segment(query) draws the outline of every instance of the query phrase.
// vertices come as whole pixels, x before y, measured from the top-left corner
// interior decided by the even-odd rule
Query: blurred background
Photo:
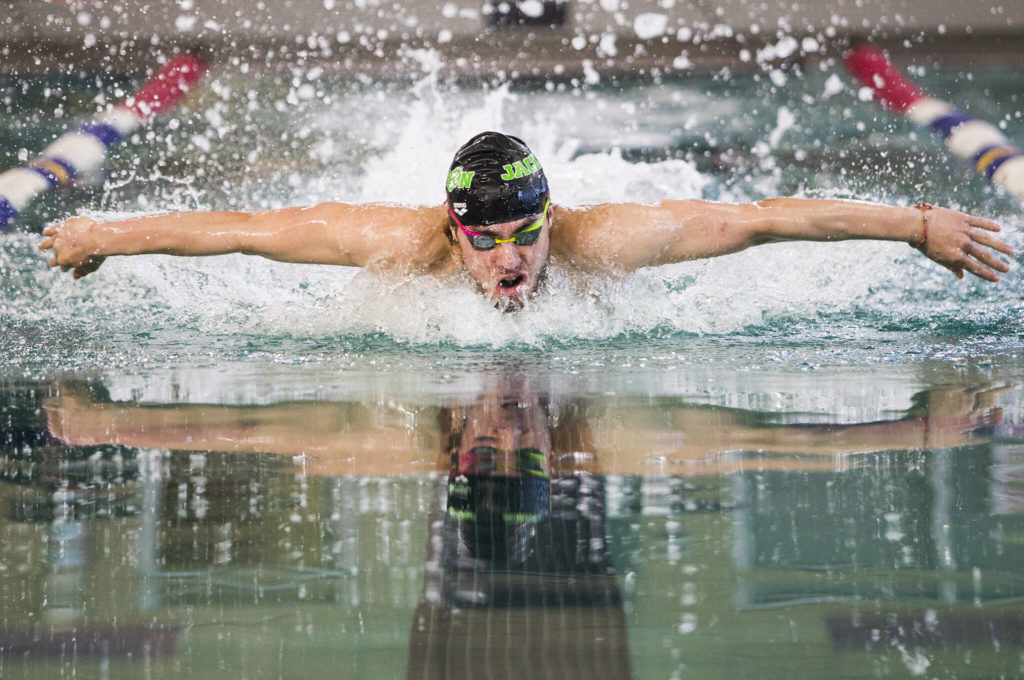
[[[589,69],[640,75],[697,69],[750,68],[767,61],[805,59],[828,55],[853,40],[871,40],[891,49],[913,49],[941,59],[1021,61],[1024,53],[1024,2],[960,2],[956,0],[718,0],[467,0],[388,2],[381,0],[188,0],[149,2],[144,0],[47,2],[42,0],[11,0],[1,3],[0,70],[7,72],[137,67],[141,58],[182,48],[201,48],[211,57],[238,65],[279,68],[283,62],[302,60],[340,71],[378,75],[421,69],[415,50],[433,47],[444,71],[462,75],[515,77],[586,74]]]

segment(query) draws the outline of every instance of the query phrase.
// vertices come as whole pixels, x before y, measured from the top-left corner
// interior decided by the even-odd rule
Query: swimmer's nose
[[[517,246],[512,242],[499,244],[495,247],[495,261],[496,265],[508,271],[513,271],[519,268],[521,262],[521,258]]]

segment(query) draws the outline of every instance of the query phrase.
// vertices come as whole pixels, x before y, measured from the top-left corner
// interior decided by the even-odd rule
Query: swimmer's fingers
[[[981,410],[986,410],[991,409],[997,405],[1000,394],[1011,389],[1013,386],[1006,385],[993,388],[977,390],[973,395],[975,402],[975,408]]]
[[[1012,247],[1000,240],[983,231],[970,231],[971,237],[975,242],[1002,253],[1006,255],[1012,255],[1013,251]]]
[[[999,226],[990,220],[970,217],[957,212],[943,209],[935,209],[932,223],[934,230],[928,232],[926,243],[922,244],[921,250],[927,256],[950,270],[953,274],[962,279],[965,271],[986,281],[999,282],[999,274],[1009,271],[1009,264],[1000,259],[997,254],[1011,255],[1013,250],[991,233],[999,230]]]
[[[971,273],[980,278],[991,282],[995,282],[999,281],[999,275],[994,271],[976,259],[970,257],[966,257],[961,261],[962,267]],[[962,278],[962,274],[959,276]]]
[[[92,257],[85,263],[75,268],[73,272],[73,279],[79,279],[97,270],[101,266],[105,259],[104,257]]]
[[[42,234],[45,238],[38,246],[39,250],[54,249],[59,232],[60,224],[53,224],[46,227],[42,230]]]
[[[1008,263],[1000,259],[990,250],[976,243],[973,242],[968,244],[964,247],[965,252],[989,268],[998,272],[1005,273],[1009,271],[1010,267]]]
[[[39,250],[53,249],[59,232],[59,224],[53,224],[46,227],[42,230],[42,234],[45,238],[38,246]]]
[[[983,218],[972,216],[966,216],[967,223],[971,226],[995,232],[1001,231],[1000,225],[993,221]]]
[[[48,226],[43,231],[44,238],[38,246],[39,250],[52,252],[48,261],[51,268],[59,266],[62,272],[74,271],[74,278],[80,278],[96,270],[103,263],[103,257],[93,254],[99,249],[93,234],[93,228],[97,223],[89,217],[72,217],[60,223]]]

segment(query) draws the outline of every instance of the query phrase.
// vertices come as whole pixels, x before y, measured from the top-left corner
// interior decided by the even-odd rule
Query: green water
[[[556,364],[490,369],[460,365],[401,373],[277,368],[262,376],[277,394],[256,405],[226,386],[218,403],[188,403],[188,393],[225,369],[213,367],[162,385],[115,376],[57,383],[8,382],[4,385],[0,586],[3,677],[178,677],[463,677],[469,672],[508,678],[514,669],[543,677],[586,671],[600,677],[1015,677],[1020,673],[1024,590],[1024,452],[1020,428],[1019,364],[952,365],[932,360],[882,371],[853,368],[818,369],[820,374],[771,368],[745,373],[667,363],[657,369],[559,371]],[[537,523],[511,521],[488,551],[450,514],[449,451],[465,453],[473,432],[496,437],[502,447],[538,446],[550,462],[550,494]],[[180,398],[112,399],[110,392],[164,389]],[[463,424],[462,439],[451,445],[452,422]],[[523,540],[521,558],[499,557]],[[520,511],[538,506],[519,496]],[[304,396],[315,385],[324,398]]]
[[[881,112],[817,70],[772,78],[696,78],[580,88],[459,88],[430,81],[361,84],[298,73],[279,79],[221,73],[179,113],[112,157],[108,187],[45,198],[0,245],[0,672],[2,678],[636,677],[640,678],[1014,678],[1024,676],[1024,398],[1024,303],[1016,267],[999,285],[957,281],[901,244],[779,244],[716,260],[651,270],[619,282],[560,277],[522,314],[500,315],[466,287],[412,281],[393,286],[348,270],[276,264],[238,256],[197,260],[152,257],[114,260],[80,283],[47,270],[32,231],[82,209],[109,220],[133,212],[197,207],[254,209],[331,199],[436,202],[451,150],[478,129],[503,128],[524,135],[544,162],[558,201],[653,200],[666,195],[741,201],[788,193],[951,204],[1001,221],[1007,241],[1021,249],[1019,206],[950,157],[938,141]],[[7,168],[63,130],[53,112],[72,119],[92,112],[100,87],[132,84],[86,78],[0,82],[0,161]],[[928,68],[918,76],[937,95],[961,102],[1020,142],[1019,73],[999,68],[966,75]],[[537,475],[515,465],[524,450],[540,453]],[[574,124],[557,117],[571,106]]]

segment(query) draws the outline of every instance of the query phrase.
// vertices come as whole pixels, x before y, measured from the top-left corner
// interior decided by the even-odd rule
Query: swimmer
[[[911,207],[894,207],[846,200],[775,198],[748,204],[729,204],[698,200],[664,200],[657,204],[613,203],[569,208],[552,204],[547,180],[538,159],[520,139],[496,132],[483,132],[457,150],[446,180],[447,200],[441,206],[411,207],[388,204],[343,204],[334,202],[255,213],[225,211],[169,213],[104,223],[78,216],[44,229],[40,250],[52,250],[49,264],[80,278],[96,270],[108,256],[147,254],[194,256],[240,253],[259,255],[278,261],[365,267],[388,273],[452,274],[463,269],[475,280],[484,295],[502,309],[519,309],[536,292],[550,259],[581,271],[615,273],[738,252],[754,245],[791,240],[830,241],[857,239],[905,241],[962,279],[965,271],[994,283],[1010,266],[996,254],[1012,255],[1011,248],[992,234],[1001,228],[993,221],[921,203]]]

